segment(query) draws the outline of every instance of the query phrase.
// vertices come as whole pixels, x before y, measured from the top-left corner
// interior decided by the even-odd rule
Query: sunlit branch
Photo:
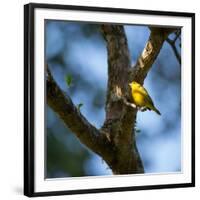
[[[136,63],[131,69],[129,74],[129,78],[130,82],[133,80],[134,80],[142,84],[143,84],[144,80],[152,66],[158,55],[162,47],[165,40],[167,39],[168,35],[175,31],[176,29],[169,28],[165,28],[149,27],[149,28],[151,32],[148,40],[141,54],[138,58]]]

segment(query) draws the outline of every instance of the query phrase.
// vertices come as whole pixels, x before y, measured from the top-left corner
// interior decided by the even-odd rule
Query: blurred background
[[[54,78],[62,90],[68,94],[76,105],[82,105],[80,108],[81,112],[88,120],[99,129],[103,124],[105,113],[104,107],[105,103],[107,80],[107,57],[106,44],[100,32],[100,26],[95,24],[79,22],[72,22],[47,20],[45,24],[46,36],[46,58]],[[144,166],[146,173],[164,173],[177,172],[181,171],[181,67],[176,58],[169,44],[165,42],[144,83],[145,88],[148,90],[156,106],[162,114],[161,116],[149,111],[143,112],[138,112],[137,119],[137,129],[139,130],[136,137],[137,144]],[[46,178],[72,177],[106,175],[112,174],[110,169],[100,157],[93,153],[84,146],[78,140],[63,123],[50,107],[46,107],[46,129],[47,141],[46,158]],[[131,54],[132,63],[134,64],[141,53],[148,39],[150,32],[147,26],[125,25],[124,27],[128,39],[128,43]],[[180,48],[181,40],[176,40],[176,46]],[[172,40],[175,34],[170,34]],[[70,86],[66,82],[66,76],[69,82]]]

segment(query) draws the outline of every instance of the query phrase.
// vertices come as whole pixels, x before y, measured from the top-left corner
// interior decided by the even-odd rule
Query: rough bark
[[[106,118],[103,127],[99,130],[90,124],[73,104],[69,96],[64,94],[55,82],[49,70],[47,70],[47,103],[58,115],[72,132],[76,135],[78,139],[90,149],[100,155],[107,163],[112,170],[114,174],[121,174],[144,173],[144,168],[136,145],[135,130],[134,131],[137,109],[128,102],[130,98],[130,90],[128,83],[134,80],[142,84],[158,54],[167,36],[174,30],[166,28],[150,28],[151,31],[149,39],[135,66],[131,68],[131,63],[127,40],[123,26],[117,25],[107,25],[101,25],[102,34],[106,42],[108,57],[108,74],[107,97],[105,109],[106,111]]]
[[[146,77],[148,72],[152,66],[152,65],[156,59],[162,47],[165,40],[167,39],[168,35],[176,30],[175,28],[162,28],[150,27],[150,31],[151,31],[149,38],[142,53],[137,60],[136,64],[135,65],[130,71],[129,80],[134,80],[140,83],[141,84],[143,84],[144,80]]]
[[[142,173],[144,172],[143,166],[139,155],[137,150],[134,133],[134,126],[136,114],[136,109],[130,107],[125,104],[122,99],[127,97],[129,89],[128,87],[129,77],[129,70],[131,67],[130,53],[129,52],[127,41],[123,26],[115,25],[102,25],[101,29],[107,45],[108,59],[108,84],[107,88],[106,113],[106,119],[101,131],[105,132],[110,142],[112,143],[116,150],[116,152],[113,156],[115,159],[114,165],[111,168],[115,174]]]
[[[47,88],[47,103],[54,111],[60,118],[64,123],[76,136],[80,141],[90,149],[101,156],[104,155],[105,158],[108,159],[107,157],[111,154],[109,153],[112,152],[112,148],[110,148],[109,142],[106,137],[97,130],[94,126],[90,124],[80,112],[78,108],[74,105],[71,99],[68,95],[63,93],[63,92],[56,83],[53,78],[50,71],[47,66],[47,73],[46,80]]]

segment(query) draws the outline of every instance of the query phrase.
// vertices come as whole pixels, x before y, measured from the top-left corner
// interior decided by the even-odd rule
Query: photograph
[[[45,47],[46,63],[48,67],[47,72],[46,92],[47,96],[46,109],[46,178],[53,178],[109,175],[116,174],[161,173],[181,172],[181,52],[181,27],[170,28],[161,26],[153,27],[141,25],[111,24],[101,24],[78,22],[45,20]],[[138,76],[136,70],[140,70],[144,65],[145,71]],[[86,120],[87,127],[82,127],[81,120]],[[59,89],[59,93],[50,93],[52,89]],[[160,38],[159,43],[155,40],[155,36]],[[103,145],[99,144],[96,140],[102,140]],[[93,138],[89,138],[90,134],[94,134]],[[54,87],[50,82],[54,81]],[[76,117],[81,119],[76,121]]]
[[[185,187],[193,187],[195,183],[195,132],[194,119],[195,113],[194,90],[195,20],[194,13],[113,8],[49,4],[37,4],[31,3],[24,6],[24,151],[24,194],[30,197],[37,196],[59,195],[138,190]]]

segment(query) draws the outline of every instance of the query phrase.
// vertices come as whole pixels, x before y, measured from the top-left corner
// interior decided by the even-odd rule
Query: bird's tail
[[[159,115],[161,115],[160,111],[156,108],[154,107],[152,107],[153,112],[154,111]]]

